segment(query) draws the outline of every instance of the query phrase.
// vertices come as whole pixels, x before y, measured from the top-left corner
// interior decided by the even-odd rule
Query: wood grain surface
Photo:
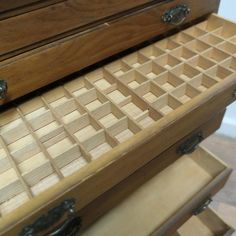
[[[23,207],[19,207],[13,214],[10,213],[0,220],[0,232],[12,232],[12,236],[21,230],[22,225],[29,224],[39,216],[43,214],[48,206],[53,207],[58,205],[64,199],[74,197],[77,199],[77,209],[80,210],[92,201],[115,185],[123,180],[153,159],[158,155],[169,147],[173,145],[179,140],[200,126],[220,111],[224,110],[227,105],[233,101],[232,92],[235,87],[235,80],[233,79],[224,85],[219,84],[200,96],[186,104],[177,112],[172,113],[156,125],[148,128],[133,139],[116,149],[114,149],[102,158],[98,159],[93,162],[85,169],[74,175],[63,180],[59,183],[42,194],[37,198],[32,199],[28,204],[26,203]],[[129,149],[132,145],[132,150]],[[22,219],[20,223],[19,219]]]
[[[9,0],[7,1],[1,1],[0,4],[0,20],[4,19],[18,15],[35,10],[36,9],[42,8],[59,2],[63,2],[64,0],[21,0]]]
[[[89,1],[83,0],[68,0],[59,3],[23,14],[0,21],[0,55],[3,55],[11,51],[31,45],[46,39],[48,39],[61,34],[99,20],[105,17],[113,15],[137,6],[138,6],[151,1],[145,0],[139,0],[135,1],[131,0],[127,1],[126,0],[116,1],[103,1],[93,0]],[[42,1],[30,1],[38,3]],[[1,8],[1,3],[0,4],[0,10]]]
[[[165,24],[161,20],[162,13],[168,9],[184,1],[177,0],[163,5],[158,4],[140,11],[134,14],[96,27],[82,34],[76,34],[72,36],[56,42],[5,61],[0,64],[0,77],[7,81],[9,89],[7,99],[3,102],[5,103],[55,81],[79,70],[126,49],[167,31],[175,27]],[[206,1],[202,0],[197,2],[189,0],[185,3],[188,3],[192,11],[186,22],[196,19],[196,18],[210,13],[217,10],[219,0],[213,0],[213,4],[209,5]]]

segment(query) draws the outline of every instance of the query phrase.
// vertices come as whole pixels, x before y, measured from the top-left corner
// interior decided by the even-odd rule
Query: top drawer
[[[126,49],[165,32],[177,26],[170,24],[165,24],[162,20],[163,14],[170,9],[184,3],[191,9],[191,13],[187,17],[186,22],[187,22],[217,10],[218,6],[219,0],[213,0],[210,5],[204,0],[197,1],[189,0],[176,0],[161,3],[156,1],[151,6],[147,6],[126,15],[126,17],[118,17],[102,21],[98,24],[84,28],[80,26],[96,20],[91,18],[96,8],[86,10],[87,4],[77,9],[84,9],[81,14],[74,13],[67,5],[60,8],[55,13],[56,5],[52,6],[53,13],[40,14],[31,19],[28,14],[17,17],[4,20],[0,22],[0,62],[0,77],[7,81],[9,90],[7,98],[3,102],[5,103],[53,82],[70,74]],[[103,17],[109,13],[104,10],[102,14],[96,16],[95,18]],[[112,6],[105,7],[105,2],[103,9],[111,9],[109,14],[114,14],[111,12]],[[123,1],[119,1],[123,7],[129,5],[123,3]],[[39,11],[44,11],[45,8],[31,13],[35,14]],[[23,16],[27,18],[22,20]],[[117,11],[118,7],[114,7]],[[5,24],[6,21],[10,23]]]
[[[0,6],[0,20],[12,16],[17,15],[37,9],[41,8],[55,4],[55,6],[51,7],[46,8],[47,12],[53,11],[54,7],[57,9],[61,6],[60,5],[65,7],[65,9],[71,8],[71,13],[76,13],[76,10],[80,10],[77,13],[83,13],[83,8],[84,6],[88,11],[89,9],[93,10],[94,16],[99,16],[99,14],[106,13],[105,15],[111,13],[115,13],[126,10],[133,7],[149,2],[148,0],[136,0],[138,1],[130,0],[126,1],[122,0],[117,2],[113,0],[109,1],[110,0],[105,0],[101,1],[95,0],[88,1],[84,0],[43,0],[45,1],[37,0],[13,0],[9,1],[1,1]],[[98,9],[95,13],[94,9]],[[30,15],[34,17],[34,14]],[[110,5],[110,9],[108,9],[109,7]]]
[[[95,23],[99,24],[100,20],[106,18],[116,14],[120,15],[115,17],[118,17],[136,10],[134,8],[151,1],[145,0],[127,0],[129,1],[123,0],[120,1],[110,0],[101,1],[95,0],[88,1],[84,0],[77,0],[55,1],[43,1],[46,6],[42,7],[42,1],[31,1],[27,5],[25,1],[15,4],[20,5],[24,4],[23,7],[26,11],[29,6],[34,7],[41,7],[41,8],[13,17],[5,19],[0,22],[0,35],[2,36],[0,40],[0,57],[15,50],[20,49],[33,44],[41,42],[43,40],[50,39],[50,41],[54,41],[53,37],[57,36],[63,39],[64,35],[58,36],[63,33],[74,34],[70,32],[67,32],[72,30],[79,32],[85,30],[80,28],[86,26],[89,28],[88,24]],[[0,3],[0,19],[5,16],[1,12],[1,5],[8,5],[6,4]],[[157,0],[156,3],[166,1],[164,0]],[[128,12],[124,11],[131,10]]]

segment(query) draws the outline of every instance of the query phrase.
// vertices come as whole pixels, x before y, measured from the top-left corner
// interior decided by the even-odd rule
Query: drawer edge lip
[[[225,162],[216,155],[206,147],[204,145],[200,144],[199,143],[199,147],[211,156],[213,157],[211,158],[213,158],[221,164],[232,171],[233,171],[233,168],[229,167],[226,162]]]
[[[172,225],[172,228],[180,218],[181,220],[181,215],[189,215],[190,211],[193,215],[193,211],[203,202],[208,198],[211,197],[221,189],[216,189],[218,188],[228,179],[233,170],[234,169],[228,168],[225,169],[225,170],[218,175],[208,184],[203,188],[189,201],[175,214],[160,227],[151,234],[151,236],[159,236],[166,235],[166,234]],[[193,205],[192,206],[192,207],[189,206]],[[186,219],[185,222],[187,221]]]
[[[135,137],[126,143],[119,145],[118,148],[114,148],[111,152],[102,156],[103,162],[100,167],[99,172],[107,167],[116,161],[124,156],[128,152],[132,152],[136,148],[141,145],[146,143],[161,132],[165,128],[167,127],[189,114],[195,111],[199,112],[198,107],[202,108],[201,105],[205,105],[213,99],[218,96],[222,101],[221,95],[225,93],[227,89],[228,90],[232,90],[232,86],[236,87],[236,78],[231,77],[227,79],[227,83],[220,83],[210,89],[206,92],[190,101],[182,106],[181,110],[178,114],[174,113],[170,113],[166,118],[162,120],[161,124],[159,123],[155,124],[140,132],[136,138]],[[81,173],[76,173],[73,175],[64,179],[58,183],[52,188],[47,191],[42,193],[40,196],[35,198],[30,201],[30,207],[21,208],[25,211],[19,211],[20,208],[16,209],[19,214],[18,218],[25,218],[25,215],[33,214],[38,211],[45,207],[44,205],[42,208],[42,203],[48,202],[48,204],[52,203],[51,199],[58,198],[62,196],[61,192],[67,192],[75,188],[79,184],[90,177],[92,173],[97,173],[97,169],[91,172],[82,178],[81,177]],[[0,220],[0,235],[7,230],[5,229],[13,228],[17,222],[16,216],[10,213],[9,215]],[[225,99],[223,106],[229,104],[229,99]],[[64,186],[68,186],[66,190]],[[132,150],[129,149],[132,145]],[[59,192],[58,189],[62,189]],[[78,184],[78,179],[80,180]],[[103,164],[106,162],[106,165]]]
[[[229,228],[225,235],[223,236],[230,236],[234,231],[235,233],[235,230],[233,226],[222,218],[215,209],[212,208],[214,207],[209,206],[208,209],[217,217],[225,224],[229,227]],[[233,173],[233,168],[232,171]]]

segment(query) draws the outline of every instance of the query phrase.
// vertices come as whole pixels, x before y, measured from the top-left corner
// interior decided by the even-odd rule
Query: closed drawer
[[[0,3],[0,19],[10,17],[8,16],[13,16],[20,13],[39,8],[43,6],[53,4],[53,3],[63,1],[61,0],[49,0],[43,1],[43,3],[39,0],[26,0],[22,1],[18,0],[12,0],[10,1],[5,1]]]
[[[218,214],[213,210],[209,208],[207,210],[200,214],[201,215],[191,217],[182,227],[178,229],[178,231],[172,236],[190,236],[188,235],[195,236],[200,236],[198,235],[205,236],[211,235],[213,236],[215,235],[230,236],[234,233],[234,229],[231,228],[228,224],[224,222]]]
[[[108,1],[108,0],[100,2],[93,0],[89,2],[82,0],[72,1],[74,0],[48,0],[44,1],[36,0],[26,0],[22,1],[16,0],[0,2],[0,19],[6,18],[10,16],[19,15],[26,12],[26,15],[28,12],[28,19],[36,19],[36,15],[42,17],[43,17],[46,11],[48,15],[58,14],[58,10],[61,9],[60,14],[63,14],[63,10],[68,11],[71,7],[71,12],[67,12],[73,14],[73,8],[75,12],[79,8],[78,14],[82,15],[84,14],[83,10],[87,11],[86,12],[86,17],[89,23],[92,17],[96,20],[100,19],[101,17],[108,16],[112,14],[127,10],[134,7],[144,4],[148,2],[147,0],[141,0],[135,1],[131,0],[127,1],[119,1],[119,3],[115,3],[115,1]],[[46,8],[42,11],[38,11],[32,14],[29,12],[39,8],[42,8],[46,6],[50,6],[51,5],[55,6]],[[25,23],[25,16],[17,18]],[[60,19],[65,19],[64,17]],[[60,3],[62,4],[55,4]],[[69,16],[73,17],[72,15]],[[97,9],[97,11],[94,10]]]
[[[205,149],[200,147],[193,153],[182,157],[167,168],[139,188],[126,199],[100,219],[81,235],[85,236],[96,235],[108,236],[113,235],[119,236],[128,235],[146,236],[149,235],[169,235],[178,224],[184,219],[186,220],[186,214],[189,216],[195,212],[197,213],[203,199],[211,196],[212,192],[214,188],[219,188],[225,180],[226,176],[230,173],[225,164],[220,161]],[[214,220],[207,209],[207,211],[198,216],[197,218],[205,217],[211,217],[211,220]],[[179,231],[180,235],[184,235],[187,226]],[[225,232],[230,229],[225,224]],[[192,217],[191,221],[197,217]],[[206,224],[211,222],[209,219]],[[188,235],[196,235],[194,234],[185,234]],[[203,234],[195,234],[198,235],[205,235]],[[221,234],[213,234],[216,235],[223,235]],[[190,228],[192,229],[194,233],[194,228]]]
[[[1,8],[0,12],[5,8],[9,7],[8,11],[15,6],[17,8],[21,7],[21,12],[25,7],[26,13],[0,21],[0,33],[2,36],[0,50],[0,57],[8,53],[43,41],[44,40],[49,39],[54,42],[53,37],[61,35],[59,38],[63,38],[61,34],[75,29],[78,32],[86,29],[78,29],[84,26],[87,26],[92,23],[101,24],[100,20],[119,13],[125,15],[124,11],[126,11],[149,2],[148,0],[136,0],[138,1],[130,0],[128,1],[122,0],[118,2],[113,0],[111,1],[106,0],[104,1],[93,0],[88,2],[84,0],[58,0],[36,1],[30,0],[28,1],[20,1],[1,3],[0,8]],[[38,6],[39,9],[32,11],[29,10]],[[7,14],[0,14],[0,19]],[[164,1],[160,0],[156,3]],[[1,7],[2,5],[7,5]]]
[[[173,25],[163,23],[162,16],[166,11],[183,3],[183,1],[177,0],[169,2],[159,3],[143,8],[125,16],[102,23],[81,32],[71,32],[68,37],[61,33],[65,30],[63,25],[59,19],[59,27],[54,27],[54,20],[51,26],[45,21],[46,32],[38,32],[43,28],[42,24],[38,27],[26,27],[25,24],[22,25],[23,29],[16,34],[15,23],[11,24],[14,29],[9,30],[9,23],[5,27],[6,31],[1,39],[6,41],[1,43],[2,61],[0,64],[0,77],[8,82],[8,94],[6,98],[3,102],[5,103],[69,75],[86,67],[129,48],[158,35],[165,33],[170,30],[177,27]],[[218,0],[213,0],[214,3],[206,6],[206,1],[197,1],[188,0],[184,1],[191,10],[187,17],[185,23],[189,22],[199,17],[209,14],[217,9]],[[25,48],[30,43],[34,42],[36,49],[32,50]],[[51,36],[58,34],[62,35],[62,39],[57,40]],[[46,39],[44,47],[42,40],[48,37],[52,39],[50,44]],[[67,28],[73,29],[70,19]],[[24,48],[18,52],[11,52],[12,49],[18,49]],[[35,44],[38,40],[42,43],[39,45]],[[27,24],[31,24],[31,20],[27,20]],[[62,14],[56,14],[58,18]],[[0,27],[0,31],[4,29],[4,27]],[[30,28],[30,32],[25,31]],[[65,25],[67,21],[63,21]],[[5,22],[3,20],[0,24]],[[3,59],[10,58],[7,60]]]

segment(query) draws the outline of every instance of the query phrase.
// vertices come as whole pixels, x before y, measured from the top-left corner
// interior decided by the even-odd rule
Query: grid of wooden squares
[[[72,174],[95,159],[99,158],[113,148],[129,139],[140,131],[163,118],[167,114],[174,111],[182,105],[223,80],[236,74],[236,28],[234,24],[212,16],[206,21],[170,37],[151,45],[95,71],[33,99],[1,115],[0,120],[0,216],[4,216],[16,208],[57,183],[62,179]]]

